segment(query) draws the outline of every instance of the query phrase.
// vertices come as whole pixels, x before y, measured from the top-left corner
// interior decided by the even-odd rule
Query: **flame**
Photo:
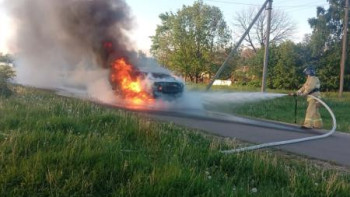
[[[135,74],[136,72],[135,68],[126,62],[124,58],[122,58],[114,61],[112,65],[111,71],[110,78],[111,83],[115,86],[115,91],[121,95],[124,99],[138,105],[148,103],[154,101],[153,97],[145,90],[145,86],[143,85],[142,80],[140,75]]]

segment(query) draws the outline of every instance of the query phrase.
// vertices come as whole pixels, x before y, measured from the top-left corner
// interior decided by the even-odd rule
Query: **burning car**
[[[147,76],[146,77],[147,83],[151,83],[151,90],[150,88],[151,93],[154,98],[159,98],[168,99],[166,100],[177,98],[181,96],[182,96],[184,89],[184,83],[176,78],[176,77],[170,75],[170,74],[158,72],[143,72],[143,74]]]
[[[161,99],[170,100],[175,99],[181,96],[184,90],[184,83],[175,77],[168,73],[157,70],[148,69],[135,67],[129,64],[125,59],[121,58],[113,62],[110,68],[110,83],[112,87],[116,94],[122,97],[127,100],[130,100],[137,104],[147,102],[151,102],[155,99]]]

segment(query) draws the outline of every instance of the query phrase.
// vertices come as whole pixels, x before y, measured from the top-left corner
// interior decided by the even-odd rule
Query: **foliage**
[[[286,41],[278,45],[271,45],[269,52],[268,73],[268,78],[267,85],[269,88],[280,89],[296,89],[303,83],[304,79],[302,72],[305,65],[305,61],[302,57],[307,49],[301,44],[297,45],[290,41]],[[245,66],[249,69],[246,71],[244,76],[246,84],[255,87],[259,86],[261,83],[262,71],[264,56],[264,49],[260,48],[253,54],[248,58],[242,57],[241,66]],[[243,73],[235,72],[235,76],[243,75]]]
[[[14,77],[15,77],[15,72],[12,68],[12,67],[5,65],[0,65],[0,96],[8,96],[12,94],[12,92],[8,85],[8,81]]]
[[[47,92],[25,89],[18,87],[19,96],[8,99],[0,99],[0,171],[0,196],[161,196],[248,196],[252,195],[265,196],[346,196],[350,193],[349,175],[343,172],[310,164],[310,160],[293,157],[269,151],[261,151],[230,155],[223,155],[218,151],[236,146],[237,142],[201,134],[197,131],[188,129],[169,123],[156,122],[142,116],[120,110],[109,109],[84,101],[56,96]]]
[[[345,0],[328,0],[329,4],[329,8],[326,10],[322,7],[317,7],[317,14],[316,18],[312,18],[308,20],[309,23],[313,31],[310,44],[314,56],[321,55],[323,54],[323,52],[331,48],[340,42],[342,38],[343,22]]]
[[[340,66],[339,68],[340,62],[340,57],[341,59],[340,53],[341,49],[338,44],[338,47],[331,50],[326,51],[322,57],[318,60],[318,64],[317,66],[318,70],[317,73],[320,79],[321,83],[321,89],[324,91],[328,91],[335,90],[339,88],[339,80]]]
[[[269,87],[277,89],[296,89],[302,85],[303,78],[301,77],[302,75],[303,65],[304,67],[305,63],[300,57],[303,52],[302,48],[290,41],[287,41],[278,46],[275,52],[274,56],[276,63],[271,69],[270,77],[269,78],[271,82]]]
[[[341,52],[341,46],[343,25],[343,21],[345,0],[328,0],[329,4],[329,8],[327,9],[320,7],[317,8],[317,14],[316,18],[309,19],[309,23],[313,31],[313,32],[308,43],[310,51],[312,52],[312,60],[318,69],[318,74],[321,80],[322,84],[322,89],[329,91],[330,90],[337,90],[339,87],[339,80]],[[344,90],[350,90],[350,61],[347,61],[345,68],[346,68],[345,73]],[[347,58],[350,56],[350,50],[348,50]],[[349,33],[348,40],[350,39],[350,35]],[[349,43],[348,46],[349,49]]]
[[[262,76],[263,65],[264,57],[264,49],[260,49],[258,50],[257,50],[256,54],[253,55],[249,58],[245,60],[245,63],[249,68],[248,72],[252,79],[257,78],[255,79],[261,80]],[[272,57],[272,55],[269,56]]]
[[[187,78],[188,77],[197,83],[202,73],[207,73],[212,74],[212,70],[215,70],[225,57],[226,50],[230,40],[230,32],[223,18],[222,12],[217,7],[204,4],[202,1],[197,1],[191,6],[183,6],[183,8],[175,13],[163,13],[159,16],[162,22],[163,23],[156,28],[156,33],[152,38],[152,42],[151,52],[158,61],[162,64]]]

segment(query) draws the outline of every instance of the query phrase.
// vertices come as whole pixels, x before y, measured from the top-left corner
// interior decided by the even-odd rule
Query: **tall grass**
[[[59,97],[50,93],[18,87],[17,94],[9,98],[0,98],[0,196],[251,196],[255,195],[264,196],[347,196],[350,192],[350,175],[346,172],[333,169],[325,169],[305,159],[296,159],[268,151],[261,151],[228,155],[222,155],[218,150],[236,146],[236,141],[207,136],[195,130],[191,130],[168,123],[155,122],[144,117],[124,111],[104,108],[81,100]]]

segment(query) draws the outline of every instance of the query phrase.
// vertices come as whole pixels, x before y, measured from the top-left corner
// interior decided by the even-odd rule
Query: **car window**
[[[166,78],[173,78],[169,75],[164,73],[152,73],[152,77],[157,78],[163,79]]]

